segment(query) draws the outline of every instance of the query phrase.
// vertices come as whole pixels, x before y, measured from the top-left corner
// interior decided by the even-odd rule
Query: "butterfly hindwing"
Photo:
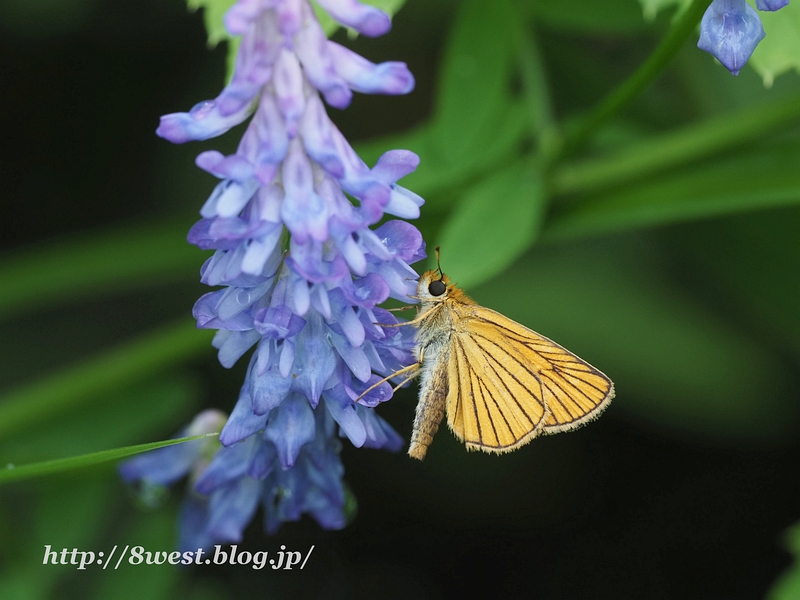
[[[448,423],[458,437],[464,440],[469,448],[493,452],[506,452],[525,444],[541,432],[552,433],[569,430],[597,417],[613,398],[613,384],[605,375],[561,346],[496,312],[480,306],[470,306],[470,315],[456,334],[449,363],[450,381],[447,402]]]

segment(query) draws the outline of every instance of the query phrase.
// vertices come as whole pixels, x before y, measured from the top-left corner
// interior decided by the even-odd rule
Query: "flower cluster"
[[[715,56],[733,75],[737,75],[765,35],[763,27],[757,12],[743,0],[713,0],[701,21],[701,32],[697,47]],[[789,0],[756,0],[756,5],[759,11],[775,11],[788,5]]]
[[[426,256],[420,232],[403,220],[390,220],[373,229],[387,213],[404,219],[418,217],[422,199],[395,182],[415,169],[419,159],[411,151],[389,151],[370,169],[329,119],[320,96],[332,107],[345,108],[354,92],[400,94],[411,91],[415,81],[403,62],[374,63],[327,39],[307,0],[239,0],[224,16],[227,30],[242,39],[232,79],[216,99],[198,104],[191,111],[163,116],[157,134],[175,143],[214,138],[251,117],[236,153],[227,157],[213,150],[199,154],[196,164],[221,180],[201,210],[202,219],[189,231],[189,242],[216,251],[201,269],[202,282],[222,288],[202,296],[193,309],[199,327],[218,330],[213,342],[223,366],[230,367],[255,345],[241,392],[210,459],[202,448],[166,447],[156,457],[144,455],[128,462],[120,469],[126,480],[165,485],[190,472],[191,488],[181,519],[181,547],[189,549],[238,539],[260,504],[263,508],[268,533],[308,512],[325,528],[341,528],[345,523],[339,431],[356,446],[398,450],[403,441],[372,409],[393,395],[387,382],[362,395],[380,379],[412,361],[413,330],[391,326],[398,320],[376,306],[390,297],[408,302],[418,276],[409,265]],[[391,26],[387,14],[352,0],[318,0],[318,4],[340,23],[370,37],[386,33]]]

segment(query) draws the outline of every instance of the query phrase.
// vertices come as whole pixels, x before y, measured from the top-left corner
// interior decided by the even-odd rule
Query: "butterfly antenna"
[[[440,277],[443,276],[443,273],[440,266],[440,247],[438,246],[436,247],[435,248],[435,253],[437,265],[437,269],[440,275]]]

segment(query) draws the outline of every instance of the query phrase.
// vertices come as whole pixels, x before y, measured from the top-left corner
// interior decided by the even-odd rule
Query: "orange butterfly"
[[[417,327],[415,354],[417,362],[392,374],[383,381],[405,374],[402,384],[416,377],[421,377],[420,393],[409,451],[410,456],[422,460],[445,414],[450,428],[459,440],[465,442],[467,449],[496,453],[511,452],[539,435],[572,430],[599,416],[614,396],[614,385],[607,376],[551,340],[490,309],[478,305],[444,275],[439,267],[423,274],[419,281],[416,297],[421,303],[417,317],[406,323]]]

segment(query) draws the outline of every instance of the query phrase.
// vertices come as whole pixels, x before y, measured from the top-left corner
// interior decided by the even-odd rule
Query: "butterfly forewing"
[[[491,452],[507,452],[525,443],[541,430],[546,414],[546,405],[528,390],[541,387],[532,370],[515,348],[508,346],[495,332],[485,331],[483,322],[468,323],[469,327],[455,334],[450,372],[450,387],[447,405],[448,422],[458,437],[465,441],[469,449],[479,449]]]
[[[455,336],[450,364],[450,388],[447,400],[448,424],[470,447],[491,452],[510,451],[529,441],[543,430],[550,433],[572,429],[599,415],[613,396],[613,385],[605,375],[557,344],[494,311],[478,306],[471,306],[470,315]]]

